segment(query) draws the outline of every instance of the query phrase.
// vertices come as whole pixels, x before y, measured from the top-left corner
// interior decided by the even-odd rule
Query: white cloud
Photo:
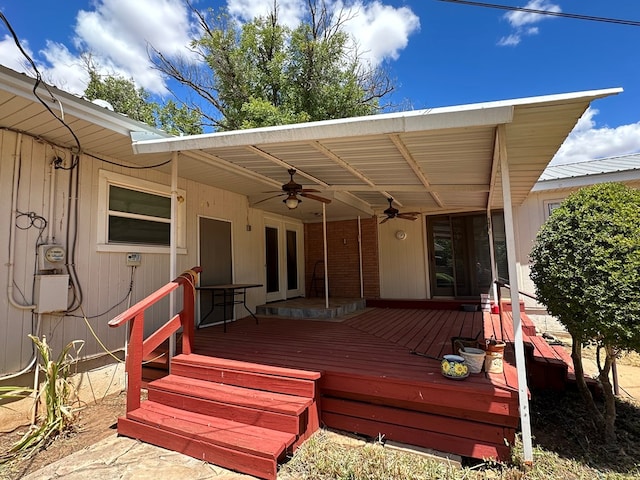
[[[133,3],[129,0],[99,0],[92,11],[79,11],[76,19],[75,40],[76,48],[80,51],[85,50],[92,54],[97,65],[109,73],[116,73],[135,80],[137,84],[153,93],[161,94],[166,93],[166,84],[158,71],[153,69],[147,53],[148,44],[169,56],[187,52],[185,47],[189,42],[193,28],[189,20],[189,13],[184,3],[179,0],[137,0]]]
[[[194,28],[190,21],[189,11],[182,0],[96,0],[91,11],[80,10],[77,15],[74,30],[73,50],[63,44],[47,41],[45,48],[38,52],[38,57],[26,47],[27,43],[21,40],[24,49],[35,62],[44,80],[74,94],[83,94],[88,80],[81,54],[90,53],[95,64],[101,73],[119,75],[127,79],[133,78],[136,84],[155,94],[168,93],[165,81],[159,72],[153,68],[148,56],[147,49],[149,44],[171,57],[180,53],[188,55],[187,46]],[[0,42],[0,57],[4,66],[33,75],[32,69],[17,48],[11,37],[6,36]]]
[[[539,34],[539,28],[536,26],[531,26],[546,19],[550,19],[555,17],[542,14],[514,10],[510,11],[503,15],[513,29],[510,35],[502,37],[498,42],[498,46],[515,46],[519,44],[524,36],[530,36]],[[538,10],[559,13],[562,11],[559,5],[554,4],[549,0],[530,0],[523,8],[534,10]]]
[[[420,28],[420,20],[409,7],[395,7],[383,4],[380,0],[365,3],[361,0],[352,0],[345,2],[341,0],[329,1],[327,3],[329,10],[334,16],[342,12],[343,18],[349,18],[344,24],[345,31],[351,34],[357,44],[358,52],[373,65],[377,65],[387,59],[397,59],[401,50],[407,46],[409,36]],[[257,16],[265,16],[273,7],[273,0],[227,0],[229,13],[242,21],[248,21]],[[278,0],[278,17],[282,23],[292,28],[296,27],[307,12],[308,8],[305,0]]]
[[[14,70],[21,72],[26,72],[31,71],[31,68],[23,55],[19,50],[14,41],[13,37],[7,34],[0,41],[0,58],[2,58],[2,65]],[[20,40],[22,46],[26,53],[33,58],[33,55],[28,46],[28,42],[24,40]]]
[[[254,17],[265,16],[273,9],[273,0],[227,0],[227,8],[230,14],[243,22],[251,21]],[[278,18],[281,23],[291,28],[295,28],[300,22],[303,17],[306,10],[306,2],[301,0],[278,0]]]
[[[360,0],[347,7],[352,13],[352,17],[345,25],[345,29],[356,41],[359,49],[365,59],[369,60],[373,65],[377,65],[387,59],[398,59],[401,50],[408,46],[409,36],[420,28],[420,20],[409,7],[398,8],[375,1],[365,5]],[[336,6],[341,7],[340,2]]]
[[[527,12],[516,10],[507,12],[504,16],[513,28],[518,28],[525,27],[525,26],[537,23],[551,17],[541,14]],[[522,8],[533,10],[539,10],[559,13],[562,11],[559,5],[554,4],[547,0],[531,0]]]
[[[89,53],[100,72],[134,79],[136,84],[154,94],[164,95],[168,92],[165,80],[158,70],[154,69],[148,57],[148,45],[152,46],[170,58],[180,55],[188,57],[193,53],[186,48],[198,29],[184,0],[94,0],[90,9],[78,11],[75,21],[73,44],[68,46],[48,41],[45,48],[37,53],[37,58],[29,51],[30,56],[36,61],[44,79],[72,93],[82,94],[88,80],[80,54]],[[335,14],[343,9],[349,20],[344,27],[354,38],[363,57],[374,65],[388,59],[397,59],[402,49],[407,46],[409,36],[420,28],[419,18],[407,7],[397,8],[383,4],[380,0],[365,2],[361,0],[326,0],[331,13]],[[273,0],[227,0],[228,11],[242,22],[269,12],[273,5]],[[297,26],[308,9],[306,0],[278,0],[279,21],[292,27]],[[18,71],[29,72],[26,63],[9,36],[0,41],[0,55],[3,64]]]
[[[607,126],[597,127],[594,117],[599,113],[597,109],[589,108],[578,122],[559,150],[550,164],[555,165],[567,164],[640,152],[640,122],[612,128]]]
[[[501,46],[514,46],[518,45],[521,41],[521,36],[517,34],[512,34],[505,37],[503,37],[499,40],[498,45]]]

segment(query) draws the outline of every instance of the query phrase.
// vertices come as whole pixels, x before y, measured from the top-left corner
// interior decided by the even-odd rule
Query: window
[[[100,251],[129,251],[134,247],[136,251],[153,252],[167,252],[170,244],[171,210],[171,192],[168,186],[100,170],[98,245]],[[177,216],[178,248],[184,248],[185,192],[179,190]]]
[[[561,201],[559,200],[554,200],[552,201],[546,201],[545,204],[545,220],[549,218],[552,212],[561,205]]]

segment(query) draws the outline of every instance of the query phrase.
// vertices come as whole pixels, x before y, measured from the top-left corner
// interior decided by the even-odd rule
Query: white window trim
[[[122,252],[159,253],[170,254],[170,246],[117,243],[108,244],[108,220],[109,186],[113,185],[145,192],[152,194],[171,197],[171,187],[169,186],[105,170],[99,170],[97,230],[97,252]],[[177,254],[186,254],[186,191],[178,188],[177,193],[178,197],[176,230],[177,236]]]
[[[549,218],[552,212],[555,208],[558,208],[561,203],[562,203],[563,199],[552,199],[550,200],[546,200],[543,202],[544,208],[543,217],[545,221]]]

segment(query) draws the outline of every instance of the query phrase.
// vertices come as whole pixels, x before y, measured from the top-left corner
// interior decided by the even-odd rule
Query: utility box
[[[49,313],[66,311],[68,306],[69,274],[62,274],[58,275],[35,275],[34,298],[34,303],[36,304],[35,313]]]

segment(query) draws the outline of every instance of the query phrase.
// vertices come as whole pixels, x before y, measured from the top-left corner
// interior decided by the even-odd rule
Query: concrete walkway
[[[201,480],[253,480],[254,477],[244,475],[174,452],[124,437],[118,437],[115,433],[110,437],[45,467],[24,477],[23,480],[63,479],[68,480],[174,480],[178,479]]]

